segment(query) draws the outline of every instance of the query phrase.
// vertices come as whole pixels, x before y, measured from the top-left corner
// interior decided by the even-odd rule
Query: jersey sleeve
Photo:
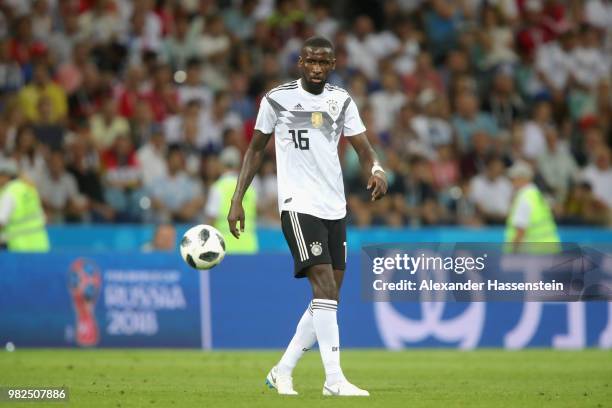
[[[268,101],[267,97],[263,97],[261,101],[255,125],[255,129],[260,131],[265,134],[271,134],[274,130],[277,120],[277,116],[274,110]]]
[[[360,117],[357,106],[352,99],[346,109],[343,132],[345,137],[355,136],[356,135],[365,132],[366,128],[363,123]]]

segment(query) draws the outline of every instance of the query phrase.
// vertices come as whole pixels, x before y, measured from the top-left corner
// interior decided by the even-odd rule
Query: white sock
[[[339,331],[337,321],[337,301],[324,299],[313,299],[312,303],[313,315],[313,323],[326,375],[326,384],[332,385],[345,380],[340,364],[339,335]]]
[[[281,375],[291,375],[298,361],[303,355],[307,351],[312,348],[316,341],[316,337],[313,322],[313,317],[312,302],[311,302],[301,318],[297,326],[296,331],[286,350],[277,366],[278,373]]]

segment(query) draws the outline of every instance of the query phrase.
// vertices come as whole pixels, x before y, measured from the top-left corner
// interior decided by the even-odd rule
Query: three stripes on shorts
[[[309,255],[305,241],[303,235],[298,215],[295,211],[289,211],[290,218],[292,227],[299,251],[300,257],[300,261],[303,262],[309,259]]]

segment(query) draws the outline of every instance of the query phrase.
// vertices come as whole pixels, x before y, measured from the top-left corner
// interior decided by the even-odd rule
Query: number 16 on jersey
[[[288,131],[291,134],[294,145],[295,148],[299,148],[301,150],[309,150],[309,140],[307,136],[304,136],[308,133],[308,129],[304,129],[296,130],[292,129]]]

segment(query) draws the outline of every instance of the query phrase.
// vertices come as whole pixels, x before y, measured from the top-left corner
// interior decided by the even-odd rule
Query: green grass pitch
[[[26,403],[19,406],[129,407],[351,407],[539,407],[612,407],[612,352],[596,350],[572,351],[533,350],[523,351],[482,350],[478,351],[425,350],[396,352],[364,350],[344,350],[341,357],[345,374],[354,383],[370,391],[370,398],[322,397],[323,372],[318,351],[311,351],[300,362],[294,374],[295,387],[301,394],[296,397],[282,397],[265,387],[264,380],[267,372],[280,356],[280,351],[217,351],[213,352],[170,350],[33,350],[19,349],[14,352],[0,352],[0,386],[69,386],[70,403]],[[11,404],[0,402],[0,408]]]

